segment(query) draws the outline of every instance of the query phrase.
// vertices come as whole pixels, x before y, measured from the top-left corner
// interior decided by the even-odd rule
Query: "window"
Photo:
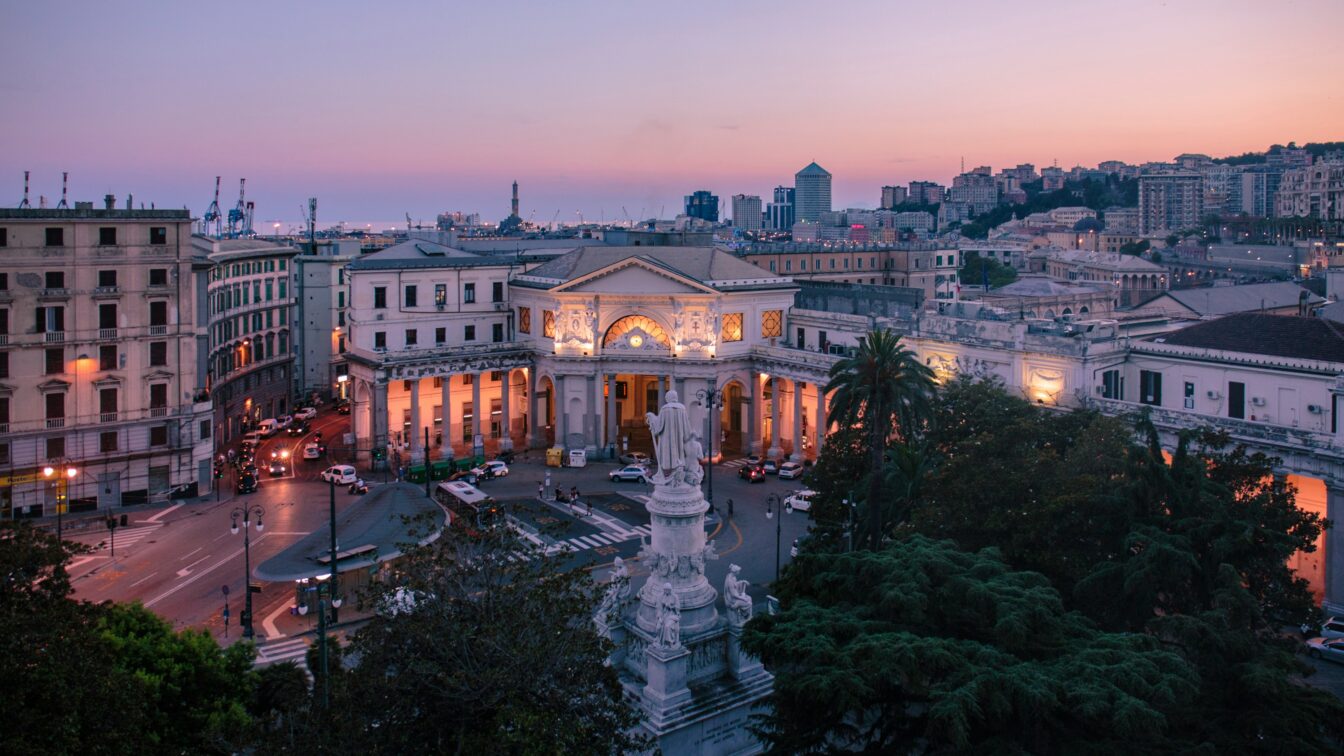
[[[49,227],[45,229],[45,242],[46,246],[64,246],[63,229],[58,227]]]
[[[281,259],[279,262],[279,271],[285,271],[286,269],[287,260]]]
[[[61,289],[65,288],[65,280],[63,271],[46,271],[44,278],[44,286],[48,289]]]
[[[529,307],[520,307],[518,310],[518,329],[520,333],[531,334],[531,313]]]
[[[1162,402],[1161,391],[1161,372],[1140,370],[1140,395],[1139,399],[1141,403],[1160,406]]]
[[[386,287],[379,286],[373,288],[374,302],[373,307],[376,309],[386,309]]]
[[[474,374],[467,373],[462,375],[462,382],[464,386],[468,386],[473,385],[474,381]]]
[[[492,302],[504,302],[504,286],[503,282],[492,282]]]
[[[157,341],[149,343],[149,366],[167,366],[167,342],[163,341]]]
[[[101,345],[99,348],[99,369],[104,371],[117,369],[118,355],[116,345]]]
[[[404,291],[404,306],[408,308],[417,307],[417,287],[414,285],[406,285]]]
[[[62,421],[65,416],[65,394],[56,392],[45,394],[45,418],[48,420],[47,427],[62,427],[62,424],[53,424],[50,420]]]
[[[101,432],[99,438],[99,451],[105,453],[117,451],[118,445],[117,433],[114,431],[109,431],[105,432]]]
[[[832,256],[829,260],[829,266],[831,270],[836,270],[836,259]]]
[[[346,315],[343,310],[338,312],[338,327],[346,327]],[[286,314],[286,310],[281,310],[281,323],[284,324]]]
[[[99,324],[99,329],[115,329],[117,326],[117,304],[101,304],[98,306]]]
[[[0,228],[0,247],[7,247],[7,228]]]
[[[8,280],[8,273],[0,273],[0,291],[9,291]],[[6,246],[4,244],[0,244],[0,247]],[[0,231],[4,231],[1,228]]]
[[[788,260],[785,260],[785,272],[792,272],[792,259]]]
[[[386,347],[386,333],[382,331],[378,331],[374,333],[374,349],[379,350],[384,350]]]
[[[10,421],[10,401],[9,397],[0,397],[0,425],[3,425],[7,427]]]
[[[99,227],[99,245],[106,245],[104,246],[116,245],[117,241],[117,231],[116,227]]]
[[[806,344],[805,337],[806,332],[804,328],[796,328],[796,346],[800,349],[804,349]]]
[[[113,287],[117,286],[117,272],[114,268],[113,270],[100,270],[98,273],[98,287]]]
[[[167,228],[159,226],[161,227],[150,227],[150,244],[158,246],[159,245],[167,245]]]
[[[345,292],[340,290],[337,294],[337,300],[338,308],[345,308]]]
[[[463,302],[468,304],[475,303],[476,299],[475,292],[475,283],[464,283]]]
[[[118,390],[114,388],[99,389],[99,402],[100,422],[115,422],[117,419],[118,407]]]
[[[437,327],[435,330],[435,345],[442,345],[446,343],[446,327]]]
[[[64,332],[64,307],[58,306],[36,307],[35,329],[37,333],[56,332]]]
[[[1118,370],[1108,370],[1103,373],[1102,397],[1108,399],[1123,400],[1123,378]]]
[[[807,259],[801,259],[800,262],[800,270],[805,272],[808,268],[808,263]]]
[[[267,280],[265,284],[265,301],[273,301],[273,281]],[[283,290],[280,295],[283,297]],[[283,287],[283,282],[281,282],[281,286]]]
[[[446,284],[436,284],[434,291],[434,303],[440,310],[446,306]]]
[[[0,464],[11,464],[10,447],[9,443],[0,443]]]
[[[167,286],[167,268],[150,268],[148,286]]]
[[[408,347],[412,347],[417,345],[418,338],[417,336],[418,332],[417,329],[405,329],[405,345]]]
[[[0,335],[7,335],[9,332],[9,309],[0,309]]]
[[[150,405],[151,409],[160,408],[167,408],[167,391],[168,387],[166,383],[150,384]]]
[[[464,329],[464,341],[474,341],[476,337],[475,325],[467,325]]]
[[[496,323],[492,325],[492,340],[497,343],[504,341],[504,325],[501,323]]]
[[[776,263],[773,259],[769,263],[769,271],[771,272],[775,272],[776,270]]]
[[[1241,419],[1245,419],[1245,384],[1241,382],[1230,381],[1228,384],[1228,417],[1232,418]]]
[[[45,361],[44,374],[49,375],[54,375],[64,373],[64,348],[47,348],[44,353]]]
[[[553,310],[543,310],[543,338],[554,338],[555,334],[555,315]]]
[[[743,340],[743,313],[728,313],[723,316],[720,339],[725,342],[734,342]]]
[[[168,322],[167,309],[167,301],[152,301],[149,309],[150,317],[150,326],[166,326]]]
[[[782,336],[782,310],[767,310],[762,313],[761,329],[761,334],[762,338],[770,338]]]
[[[46,456],[49,458],[59,458],[65,456],[65,439],[62,437],[46,438]]]
[[[149,443],[151,447],[168,445],[168,429],[166,425],[160,425],[150,427]]]
[[[6,378],[10,377],[9,364],[9,352],[0,352],[0,378]]]
[[[1194,395],[1195,393],[1195,384],[1187,381],[1188,382],[1184,382],[1184,390],[1183,394],[1184,402],[1184,408],[1189,409],[1194,409],[1195,405]]]

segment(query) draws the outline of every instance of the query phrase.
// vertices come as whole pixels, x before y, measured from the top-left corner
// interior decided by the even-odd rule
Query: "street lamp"
[[[766,515],[767,519],[775,519],[776,527],[776,548],[775,571],[775,581],[779,581],[780,563],[780,552],[781,534],[782,512],[780,512],[781,517],[775,518],[775,510],[779,508],[780,500],[777,494],[771,493],[767,498],[767,508]]]
[[[716,413],[723,408],[723,390],[710,388],[697,390],[696,397],[699,404],[707,409],[706,423],[707,427],[706,440],[706,447],[708,451],[708,462],[706,466],[707,499],[712,511],[713,501],[713,495],[712,472],[715,455],[714,448],[715,443],[714,420]]]
[[[342,599],[335,593],[336,587],[335,582],[323,582],[322,576],[318,576],[316,584],[299,589],[304,592],[313,592],[317,599],[320,660],[323,686],[322,704],[324,709],[329,706],[329,684],[328,639],[326,629],[327,607],[329,597],[333,624],[336,620],[336,613],[342,603]],[[300,615],[306,615],[309,610],[307,601],[302,601],[298,608]],[[325,585],[327,597],[323,596]]]
[[[241,517],[244,536],[245,570],[245,606],[240,621],[244,638],[251,639],[254,635],[252,623],[252,594],[250,572],[250,532],[251,516],[256,515],[256,528],[258,532],[262,531],[264,526],[262,520],[265,510],[260,504],[235,508],[231,514],[231,525],[230,532],[235,535],[239,532],[239,518]]]
[[[68,493],[69,481],[73,481],[78,476],[79,472],[70,462],[62,460],[55,467],[51,464],[44,467],[42,471],[44,477],[50,480],[54,480],[56,484],[57,498],[56,506],[58,533],[58,540],[62,540],[63,534],[63,515],[68,505]]]
[[[337,559],[336,510],[336,482],[334,476],[329,476],[329,514],[330,536],[330,587],[331,595],[335,597],[338,583]],[[332,620],[334,624],[338,619],[338,609],[340,605],[340,598],[333,598]],[[428,467],[426,473],[428,478]]]

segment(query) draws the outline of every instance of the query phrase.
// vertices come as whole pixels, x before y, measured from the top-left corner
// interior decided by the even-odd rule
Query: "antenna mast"
[[[57,209],[70,209],[67,201],[68,189],[68,172],[62,172],[62,197],[56,208]]]
[[[21,209],[30,209],[31,205],[29,199],[29,185],[30,171],[24,170],[24,187],[22,200],[18,207]]]

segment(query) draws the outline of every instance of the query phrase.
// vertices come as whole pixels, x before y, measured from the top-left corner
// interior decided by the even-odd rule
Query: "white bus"
[[[440,482],[435,491],[434,497],[436,501],[450,510],[454,524],[471,529],[478,528],[485,528],[502,523],[502,514],[495,500],[477,488],[461,480]]]

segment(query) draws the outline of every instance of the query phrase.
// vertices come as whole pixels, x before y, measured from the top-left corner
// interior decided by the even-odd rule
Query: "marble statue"
[[[620,557],[616,557],[610,579],[598,609],[593,618],[599,636],[611,639],[611,628],[621,621],[621,610],[630,594],[630,580],[629,571]]]
[[[680,645],[680,623],[681,615],[679,601],[673,591],[673,587],[670,582],[664,584],[662,593],[658,600],[656,621],[657,627],[656,645],[663,648],[674,648]]]
[[[678,392],[670,389],[666,394],[666,399],[658,414],[646,413],[646,420],[654,442],[656,471],[654,477],[656,483],[674,483],[684,475],[688,467],[686,451],[691,432],[686,406],[680,402]],[[699,467],[697,460],[689,460],[690,464]]]
[[[747,593],[748,582],[738,577],[741,570],[740,565],[732,564],[728,574],[725,579],[723,594],[729,620],[734,624],[743,624],[752,617],[753,602]]]
[[[704,455],[703,446],[697,433],[692,432],[687,440],[684,452],[685,454],[686,464],[680,476],[681,481],[693,486],[699,486],[703,476],[703,468],[698,462]]]

